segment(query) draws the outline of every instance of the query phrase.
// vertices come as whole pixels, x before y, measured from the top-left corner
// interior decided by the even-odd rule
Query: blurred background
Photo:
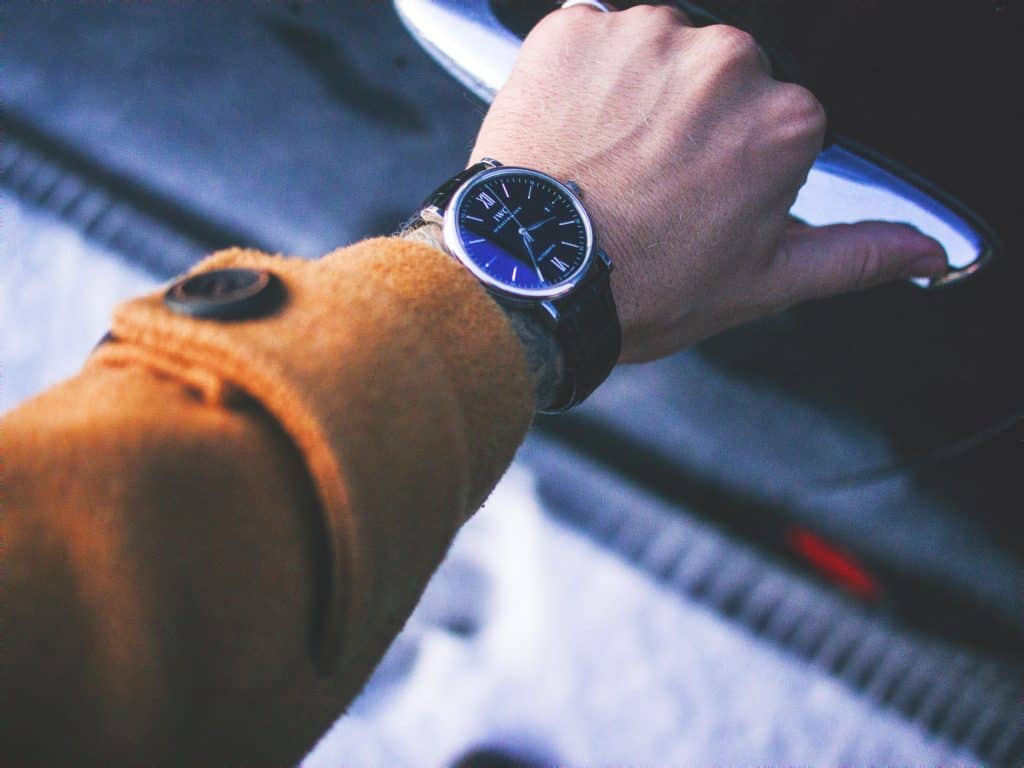
[[[1021,765],[1024,760],[1024,525],[1024,324],[1020,139],[1024,132],[1018,77],[1023,70],[1020,3],[862,4],[710,1],[778,46],[845,131],[935,180],[989,219],[1006,245],[1000,262],[961,287],[930,293],[902,284],[804,307],[730,333],[658,364],[621,369],[578,414],[539,423],[494,497],[460,535],[414,616],[360,699],[306,759],[306,765],[723,765],[782,764]],[[433,187],[464,165],[485,108],[419,50],[387,2],[214,4],[181,2],[110,4],[17,2],[3,8],[0,312],[4,325],[0,409],[6,410],[80,367],[118,301],[159,285],[215,248],[238,243],[312,258],[358,238],[394,231]],[[495,1],[523,29],[546,7]]]

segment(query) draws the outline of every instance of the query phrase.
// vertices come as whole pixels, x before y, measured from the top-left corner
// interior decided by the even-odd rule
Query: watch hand
[[[530,243],[530,239],[523,229],[520,227],[519,234],[524,245],[531,260],[535,262],[535,257],[534,257]]]
[[[538,256],[538,263],[543,260],[556,248],[556,244],[551,244]]]
[[[532,250],[531,243],[532,239],[526,230],[521,227],[519,233],[522,239],[533,266],[539,277],[542,282],[546,280],[540,268],[536,258]]]
[[[541,221],[529,226],[525,228],[527,232],[531,232],[543,226],[556,218],[555,216],[551,216]]]
[[[502,206],[512,220],[518,227],[518,233],[522,240],[532,264],[539,277],[542,282],[546,280],[533,253],[530,243],[534,240],[528,228],[523,226],[507,203],[502,201]],[[496,201],[502,199],[493,189],[488,186],[484,188],[489,190]]]

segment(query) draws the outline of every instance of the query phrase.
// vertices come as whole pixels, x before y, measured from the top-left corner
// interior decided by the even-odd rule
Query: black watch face
[[[584,270],[590,250],[591,235],[589,223],[566,189],[546,177],[517,169],[500,169],[496,172],[484,174],[453,201],[457,207],[453,209],[455,233],[462,248],[461,258],[478,277],[491,285],[514,294],[540,296],[571,286]]]

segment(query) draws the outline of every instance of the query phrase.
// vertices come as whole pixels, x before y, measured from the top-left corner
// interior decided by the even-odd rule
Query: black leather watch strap
[[[554,331],[562,349],[565,373],[563,389],[555,403],[545,409],[543,413],[562,413],[583,402],[608,376],[618,360],[621,349],[621,330],[610,284],[610,271],[597,255],[586,277],[569,296],[553,303],[559,315]]]
[[[417,212],[400,227],[403,232],[414,230],[424,224],[423,211],[433,207],[443,214],[458,188],[470,178],[480,172],[495,166],[489,162],[478,162],[445,181],[426,198]]]
[[[436,207],[443,211],[446,207],[459,187],[469,179],[484,170],[494,167],[492,163],[480,162],[471,166],[447,180],[426,198],[422,207]]]

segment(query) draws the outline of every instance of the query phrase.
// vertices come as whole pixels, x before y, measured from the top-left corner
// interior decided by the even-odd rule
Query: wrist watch
[[[621,331],[610,285],[611,261],[596,243],[592,224],[576,184],[561,182],[539,171],[503,165],[488,157],[445,182],[427,198],[420,213],[410,222],[409,229],[428,222],[442,225],[444,248],[477,278],[499,303],[520,311],[536,312],[552,331],[562,350],[565,373],[558,397],[542,412],[561,413],[583,402],[612,371],[621,350]]]

